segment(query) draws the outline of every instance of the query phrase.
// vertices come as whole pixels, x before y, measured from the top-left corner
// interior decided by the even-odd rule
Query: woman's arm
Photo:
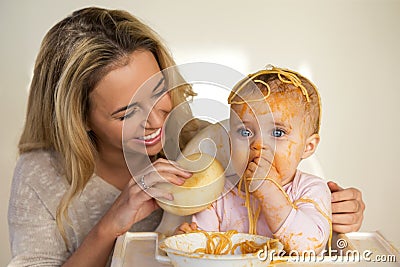
[[[60,188],[64,184],[55,182],[51,184],[45,183],[49,187],[43,188],[39,181],[60,179],[54,177],[48,179],[42,174],[50,172],[46,166],[25,162],[17,166],[12,185],[8,216],[12,258],[9,266],[67,266],[105,266],[111,253],[115,241],[118,236],[128,230],[133,223],[145,217],[157,207],[153,199],[136,185],[132,180],[105,215],[87,235],[77,249],[75,250],[79,243],[78,236],[84,234],[85,225],[75,225],[77,232],[73,231],[70,227],[66,227],[69,244],[67,247],[62,238],[56,224],[54,212],[62,192],[55,191],[54,187]],[[42,179],[30,179],[34,176]],[[36,172],[30,170],[35,168]],[[83,216],[87,214],[79,214]]]
[[[86,237],[83,242],[80,246],[62,266],[105,266],[108,261],[113,247],[116,239],[116,237],[109,234],[103,229],[100,224],[97,224],[89,233]]]
[[[333,231],[340,233],[345,233],[357,231],[360,229],[363,219],[363,214],[365,209],[365,205],[362,199],[362,195],[361,191],[355,188],[348,188],[344,189],[338,185],[334,182],[330,181],[328,185],[332,193],[331,197],[332,205],[332,217]]]
[[[95,226],[89,233],[76,251],[72,255],[62,266],[105,266],[108,260],[115,241],[118,236],[128,231],[132,224],[146,217],[157,208],[155,201],[146,193],[132,180],[117,199],[110,209],[100,221]]]
[[[158,207],[152,197],[168,197],[166,193],[153,188],[146,190],[152,192],[152,196],[146,193],[132,179],[102,218],[98,213],[99,222],[92,229],[87,232],[87,225],[77,225],[82,221],[88,220],[87,214],[76,213],[73,206],[71,212],[79,218],[74,225],[75,232],[70,226],[66,227],[69,244],[68,248],[62,239],[55,220],[55,211],[65,189],[65,183],[55,173],[47,155],[35,154],[21,157],[15,171],[11,193],[8,218],[12,255],[11,266],[105,266],[111,253],[116,238],[130,229],[134,223],[146,217]],[[177,184],[183,184],[182,178],[187,178],[191,175],[175,167],[169,161],[158,159],[146,173],[146,184],[150,187],[160,182],[168,181]],[[81,235],[86,236],[80,241]]]
[[[134,180],[135,179],[131,179],[126,187],[97,225],[92,229],[86,237],[83,242],[70,258],[65,262],[64,267],[71,266],[83,266],[87,267],[92,266],[104,266],[107,262],[116,238],[128,231],[133,224],[147,217],[158,207],[153,197],[161,197],[170,198],[169,193],[151,187],[158,183],[164,183],[168,181],[175,184],[180,185],[184,183],[184,178],[189,178],[192,174],[179,169],[170,162],[163,159],[159,159],[143,171],[138,176],[143,176],[148,187],[144,192]]]

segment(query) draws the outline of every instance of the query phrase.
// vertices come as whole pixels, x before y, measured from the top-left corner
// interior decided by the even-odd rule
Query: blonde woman
[[[138,122],[132,133],[134,142],[139,145],[130,147],[132,153],[136,155],[138,162],[150,157],[152,167],[141,170],[141,178],[133,178],[125,162],[122,144],[122,126],[128,116],[139,116],[129,102],[132,96],[144,82],[162,70],[175,64],[167,50],[153,31],[127,12],[97,8],[85,8],[75,12],[52,27],[43,40],[36,62],[29,98],[25,125],[19,144],[20,157],[16,165],[11,192],[8,218],[12,255],[11,266],[107,266],[116,238],[127,231],[154,231],[161,221],[162,213],[152,197],[141,188],[145,187],[154,196],[170,198],[168,193],[155,190],[154,185],[165,180],[178,185],[182,184],[191,174],[178,168],[175,163],[159,158],[162,150],[161,131],[167,116],[172,109],[194,94],[190,87],[180,87],[168,93],[163,93],[165,81],[161,79],[143,95],[143,101],[157,96],[158,101],[147,118],[136,117]],[[357,189],[337,189],[336,200],[339,204],[337,225],[344,225],[343,230],[357,230],[361,224],[364,204]],[[193,135],[207,124],[198,121],[194,121],[182,130],[179,144],[182,149]],[[184,113],[190,115],[190,109]]]

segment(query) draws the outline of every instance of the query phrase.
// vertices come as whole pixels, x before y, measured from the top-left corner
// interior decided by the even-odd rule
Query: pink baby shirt
[[[297,209],[293,208],[280,228],[274,233],[271,232],[262,213],[260,215],[257,224],[257,234],[279,239],[284,245],[286,251],[291,250],[295,250],[299,252],[307,250],[311,250],[320,252],[325,246],[328,240],[330,233],[330,222],[317,209],[312,203],[297,203]],[[208,209],[193,215],[192,221],[197,223],[199,229],[207,231],[221,231],[236,230],[239,232],[247,233],[249,229],[247,211],[244,198],[240,197],[236,186],[231,190],[212,204]],[[297,170],[293,181],[283,186],[291,201],[293,202],[301,198],[314,200],[324,212],[331,218],[331,196],[326,181],[318,177]],[[225,189],[232,188],[232,186],[228,180],[225,185]]]

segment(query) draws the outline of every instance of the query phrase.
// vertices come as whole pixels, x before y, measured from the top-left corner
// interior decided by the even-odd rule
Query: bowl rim
[[[200,232],[193,232],[171,236],[166,238],[159,243],[159,248],[164,251],[169,255],[169,253],[190,258],[208,259],[213,260],[231,260],[254,259],[258,259],[257,255],[258,252],[243,254],[227,254],[219,255],[199,253],[189,252],[184,252],[184,251],[168,247],[166,243],[168,239],[170,240],[176,238],[196,234],[203,234]],[[265,236],[246,233],[237,233],[233,235],[237,235],[250,236],[254,238],[260,238],[265,240],[269,240],[270,238]],[[224,233],[226,232],[212,231],[205,231],[210,234],[215,233]]]

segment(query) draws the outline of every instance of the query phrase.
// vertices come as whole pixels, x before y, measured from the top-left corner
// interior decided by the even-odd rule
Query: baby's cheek
[[[298,165],[300,161],[301,151],[295,147],[293,147],[297,144],[294,144],[292,148],[292,146],[287,147],[285,153],[280,152],[282,153],[277,152],[274,158],[274,162],[273,162],[277,172],[284,178],[287,178],[291,176],[295,172]]]
[[[249,150],[248,146],[239,142],[234,142],[233,140],[232,145],[232,154],[231,156],[232,164],[237,175],[242,176],[247,167],[248,161],[248,154]]]
[[[290,161],[288,155],[283,155],[275,154],[274,160],[273,163],[275,167],[277,172],[282,175],[284,175],[289,168],[290,170]]]

